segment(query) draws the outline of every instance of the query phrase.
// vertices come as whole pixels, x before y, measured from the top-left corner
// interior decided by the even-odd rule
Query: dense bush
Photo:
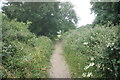
[[[120,46],[119,37],[120,35],[118,29],[120,27],[119,25],[117,26],[110,25],[107,27],[106,25],[102,26],[96,25],[96,27],[95,28],[87,27],[81,27],[75,30],[65,33],[63,37],[63,48],[64,54],[71,70],[72,77],[97,77],[114,78],[118,78],[120,74]]]
[[[29,24],[28,22],[27,24],[18,22],[16,20],[12,20],[10,21],[4,14],[3,18],[2,29],[3,37],[2,42],[2,69],[3,77],[12,78],[43,78],[47,77],[47,69],[49,68],[49,64],[50,56],[52,52],[53,48],[53,42],[48,38],[43,36],[39,37],[37,37],[33,34],[27,29]]]

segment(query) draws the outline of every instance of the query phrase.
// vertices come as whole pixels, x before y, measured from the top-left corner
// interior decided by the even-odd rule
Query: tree
[[[29,30],[39,36],[39,35],[43,35],[51,37],[53,36],[57,36],[58,33],[57,32],[61,30],[62,31],[64,32],[69,30],[70,29],[74,29],[75,27],[76,22],[77,24],[78,19],[74,10],[73,11],[73,7],[70,3],[66,2],[65,3],[57,2],[36,2],[38,3],[34,2],[9,2],[5,4],[7,5],[2,8],[3,12],[4,13],[11,19],[17,18],[18,21],[23,22],[31,21],[33,23],[29,26]]]
[[[120,21],[120,17],[118,16],[120,13],[120,4],[119,6],[120,3],[118,2],[93,2],[91,3],[92,5],[92,9],[91,7],[92,13],[93,11],[96,15],[96,17],[93,23],[94,24],[102,24],[102,25],[107,23],[109,21],[113,23],[113,24],[117,24],[120,23],[119,19]]]

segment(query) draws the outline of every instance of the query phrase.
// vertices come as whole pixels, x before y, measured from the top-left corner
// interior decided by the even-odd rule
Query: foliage
[[[117,24],[120,23],[119,19],[120,21],[119,13],[120,15],[120,4],[119,6],[120,2],[93,2],[91,3],[92,5],[92,9],[91,7],[92,13],[93,11],[96,15],[96,17],[93,23],[94,25],[97,24],[102,24],[102,25],[107,23],[109,21],[113,23],[113,24]]]
[[[34,33],[39,36],[40,35],[48,36],[48,37],[52,38],[56,36],[57,36],[58,33],[57,32],[61,30],[63,32],[68,31],[70,29],[74,29],[78,19],[77,18],[75,11],[73,10],[73,6],[69,3],[68,2],[64,3],[60,2],[36,2],[38,3],[34,2],[7,2],[9,3],[5,3],[7,4],[2,8],[3,12],[4,13],[11,19],[17,18],[18,21],[23,22],[31,21],[32,23],[29,27],[30,31]]]
[[[115,25],[111,25],[111,27],[106,27],[106,25],[101,26],[97,25],[96,26],[95,28],[89,27],[84,26],[66,33],[63,37],[63,48],[64,54],[72,72],[73,73],[71,73],[73,77],[86,77],[101,78],[105,77],[106,78],[118,78],[120,74],[120,47],[119,38],[120,34],[118,31],[119,25],[113,26]]]
[[[33,34],[27,29],[29,24],[29,22],[26,23],[28,24],[18,22],[15,20],[9,20],[4,14],[3,17],[3,21],[2,25],[3,29],[2,32],[3,30],[2,53],[2,68],[1,66],[3,73],[3,77],[10,78],[43,78],[47,77],[47,71],[49,67],[49,60],[52,53],[53,48],[53,44],[51,40],[48,38],[43,36],[39,37],[37,37]]]

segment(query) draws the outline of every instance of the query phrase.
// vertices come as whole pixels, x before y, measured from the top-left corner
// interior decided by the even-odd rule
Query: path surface
[[[63,56],[61,55],[62,51],[61,43],[58,39],[56,42],[55,49],[50,61],[51,61],[51,67],[48,72],[49,73],[49,77],[52,78],[70,78],[70,73],[67,65],[65,61]]]

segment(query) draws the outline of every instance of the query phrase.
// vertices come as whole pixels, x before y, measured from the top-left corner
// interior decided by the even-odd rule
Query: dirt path
[[[52,65],[49,71],[48,71],[50,79],[51,78],[70,78],[70,73],[67,65],[65,61],[63,56],[61,54],[62,52],[61,43],[58,39],[58,41],[56,41],[55,49],[50,61],[51,61],[51,65]]]

